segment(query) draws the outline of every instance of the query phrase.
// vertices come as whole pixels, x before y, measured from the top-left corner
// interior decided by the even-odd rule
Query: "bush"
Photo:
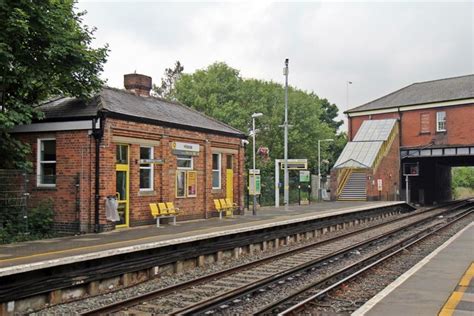
[[[3,210],[0,218],[0,244],[39,239],[53,237],[54,233],[52,232],[54,215],[53,203],[52,199],[47,199],[39,203],[37,207],[28,210],[28,216],[26,220],[22,214],[22,209],[19,207],[10,207]]]

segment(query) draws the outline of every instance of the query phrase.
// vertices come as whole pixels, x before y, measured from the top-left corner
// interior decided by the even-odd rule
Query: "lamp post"
[[[352,81],[346,81],[346,110],[348,110],[349,106],[349,85],[353,84],[352,83]]]
[[[289,63],[288,57],[285,61],[285,67],[283,71],[285,78],[285,107],[284,130],[284,203],[285,211],[288,211],[289,197],[289,185],[288,162],[288,85]]]
[[[256,163],[255,142],[256,135],[255,124],[255,118],[263,116],[263,114],[261,113],[253,113],[251,117],[252,117],[252,126],[253,146],[253,204],[252,211],[253,215],[256,215],[256,200],[257,202],[256,193],[256,170],[255,172],[256,167]]]
[[[323,140],[318,140],[318,199],[320,202],[321,198],[321,170],[320,147],[320,143],[323,142],[331,142],[335,140],[333,139],[321,139]]]

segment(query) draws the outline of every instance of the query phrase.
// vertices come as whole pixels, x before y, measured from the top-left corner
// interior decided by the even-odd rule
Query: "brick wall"
[[[91,220],[93,221],[93,195],[94,185],[92,176],[94,173],[94,142],[86,131],[65,131],[63,132],[33,133],[15,135],[21,140],[31,146],[31,152],[29,158],[33,165],[33,174],[29,182],[30,200],[33,204],[46,199],[52,199],[54,204],[55,216],[54,218],[56,230],[63,232],[68,232],[89,231]],[[56,187],[41,187],[37,186],[36,170],[37,170],[37,140],[40,138],[56,138]],[[30,207],[35,207],[31,203]]]
[[[162,202],[173,202],[180,210],[179,220],[207,218],[216,215],[213,199],[226,197],[226,159],[228,155],[233,156],[233,189],[234,201],[243,210],[244,188],[244,149],[239,138],[225,136],[140,123],[111,118],[106,118],[104,128],[104,134],[100,148],[100,213],[99,221],[101,230],[113,230],[114,224],[105,218],[105,198],[116,194],[116,143],[114,137],[124,137],[156,142],[153,146],[155,159],[164,159],[164,164],[154,164],[153,192],[140,191],[139,174],[140,144],[135,142],[129,144],[129,164],[130,226],[149,224],[154,222],[149,210],[149,203]],[[38,199],[52,198],[55,203],[55,224],[58,229],[68,231],[93,231],[94,226],[95,140],[85,131],[63,131],[48,133],[31,133],[17,134],[18,138],[32,146],[31,159],[36,174],[37,138],[54,137],[56,140],[56,161],[57,183],[55,188],[36,188],[36,182],[32,194]],[[175,193],[177,164],[176,155],[173,154],[171,146],[172,142],[181,142],[199,144],[200,150],[198,156],[194,157],[194,169],[197,173],[197,197],[177,198]],[[222,152],[221,175],[221,189],[212,190],[212,152]],[[75,185],[78,178],[79,187]]]
[[[371,170],[368,174],[367,185],[367,196],[368,200],[398,200],[397,190],[399,193],[400,183],[400,159],[399,152],[400,148],[399,143],[399,139],[397,136],[393,142],[391,147],[380,163],[378,167],[375,171]],[[382,180],[382,191],[378,191],[378,180]]]
[[[432,140],[437,145],[469,145],[474,144],[474,124],[471,123],[474,121],[474,104],[451,106],[401,112],[401,146],[404,147],[412,147],[428,145]],[[349,132],[349,140],[353,139],[364,120],[372,119],[374,120],[392,118],[400,118],[398,111],[392,113],[388,113],[350,117]],[[436,112],[445,111],[447,120],[446,126],[447,132],[436,132]],[[429,118],[429,133],[421,133],[421,114],[426,114]]]
[[[104,141],[101,150],[101,196],[114,195],[116,190],[115,185],[115,163],[116,143],[112,140],[116,136],[158,141],[161,143],[154,147],[154,159],[164,159],[164,165],[154,164],[154,190],[150,192],[140,192],[139,187],[139,144],[130,144],[130,175],[130,226],[153,222],[148,203],[159,202],[172,202],[181,210],[177,220],[197,219],[216,216],[213,199],[226,197],[226,157],[230,154],[233,158],[233,182],[234,202],[243,207],[243,188],[244,152],[239,138],[159,126],[110,118],[106,119]],[[199,155],[193,158],[194,169],[197,173],[197,197],[180,198],[176,197],[176,186],[177,156],[173,154],[171,144],[174,142],[182,142],[196,144],[200,146]],[[212,190],[212,152],[229,151],[230,149],[234,153],[222,153],[221,174],[221,189]],[[101,224],[106,223],[104,207],[104,203],[101,203]]]

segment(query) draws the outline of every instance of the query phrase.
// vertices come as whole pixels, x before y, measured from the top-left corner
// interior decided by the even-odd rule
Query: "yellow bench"
[[[231,202],[230,199],[214,199],[214,204],[216,209],[219,213],[219,218],[222,219],[222,213],[225,212],[226,212],[226,216],[227,215],[233,216],[233,213],[237,207],[237,205]]]
[[[174,206],[173,202],[169,202],[165,203],[159,202],[161,203],[151,203],[149,204],[152,216],[156,219],[157,223],[157,227],[160,227],[160,219],[163,218],[173,218],[173,225],[176,225],[176,217],[178,214],[179,209],[174,207]]]

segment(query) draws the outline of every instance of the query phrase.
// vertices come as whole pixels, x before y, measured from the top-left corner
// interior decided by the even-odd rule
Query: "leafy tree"
[[[453,188],[457,188],[461,187],[473,189],[474,191],[474,167],[458,167],[452,169],[452,186]]]
[[[27,0],[0,0],[0,70],[0,151],[2,167],[21,167],[26,165],[24,158],[29,149],[19,141],[12,138],[8,131],[16,125],[30,123],[34,119],[40,119],[41,115],[34,106],[55,95],[62,95],[86,98],[102,86],[103,82],[97,75],[102,71],[108,52],[107,46],[95,49],[90,47],[95,29],[82,24],[82,18],[86,12],[75,12],[75,1],[71,0],[60,1],[52,0],[33,1]]]
[[[341,120],[336,120],[336,119],[338,115],[338,109],[336,105],[335,104],[331,104],[327,99],[322,99],[321,102],[322,112],[321,119],[334,129],[336,132],[343,123],[344,122]]]
[[[257,119],[258,134],[256,147],[263,146],[268,147],[270,152],[270,160],[266,162],[260,159],[259,167],[272,174],[274,159],[283,158],[283,130],[279,125],[283,124],[284,110],[284,87],[278,83],[254,79],[243,79],[240,75],[239,71],[223,63],[215,63],[204,69],[198,70],[191,74],[183,74],[176,84],[172,94],[179,101],[220,120],[246,133],[251,129],[251,114],[255,112],[261,112],[265,115]],[[314,172],[317,168],[317,139],[333,138],[337,141],[322,147],[322,156],[330,161],[330,166],[334,163],[339,153],[345,145],[346,139],[345,135],[337,135],[337,128],[341,124],[333,120],[337,115],[337,107],[326,100],[320,98],[314,93],[308,93],[293,87],[289,87],[289,124],[294,125],[289,130],[289,158],[309,158],[310,167]],[[247,146],[247,167],[250,167],[251,146]]]
[[[165,68],[165,77],[161,81],[161,86],[153,85],[153,90],[156,95],[162,98],[170,100],[174,100],[172,93],[174,90],[176,82],[180,79],[181,75],[184,70],[184,68],[179,61],[176,61],[174,68]]]

